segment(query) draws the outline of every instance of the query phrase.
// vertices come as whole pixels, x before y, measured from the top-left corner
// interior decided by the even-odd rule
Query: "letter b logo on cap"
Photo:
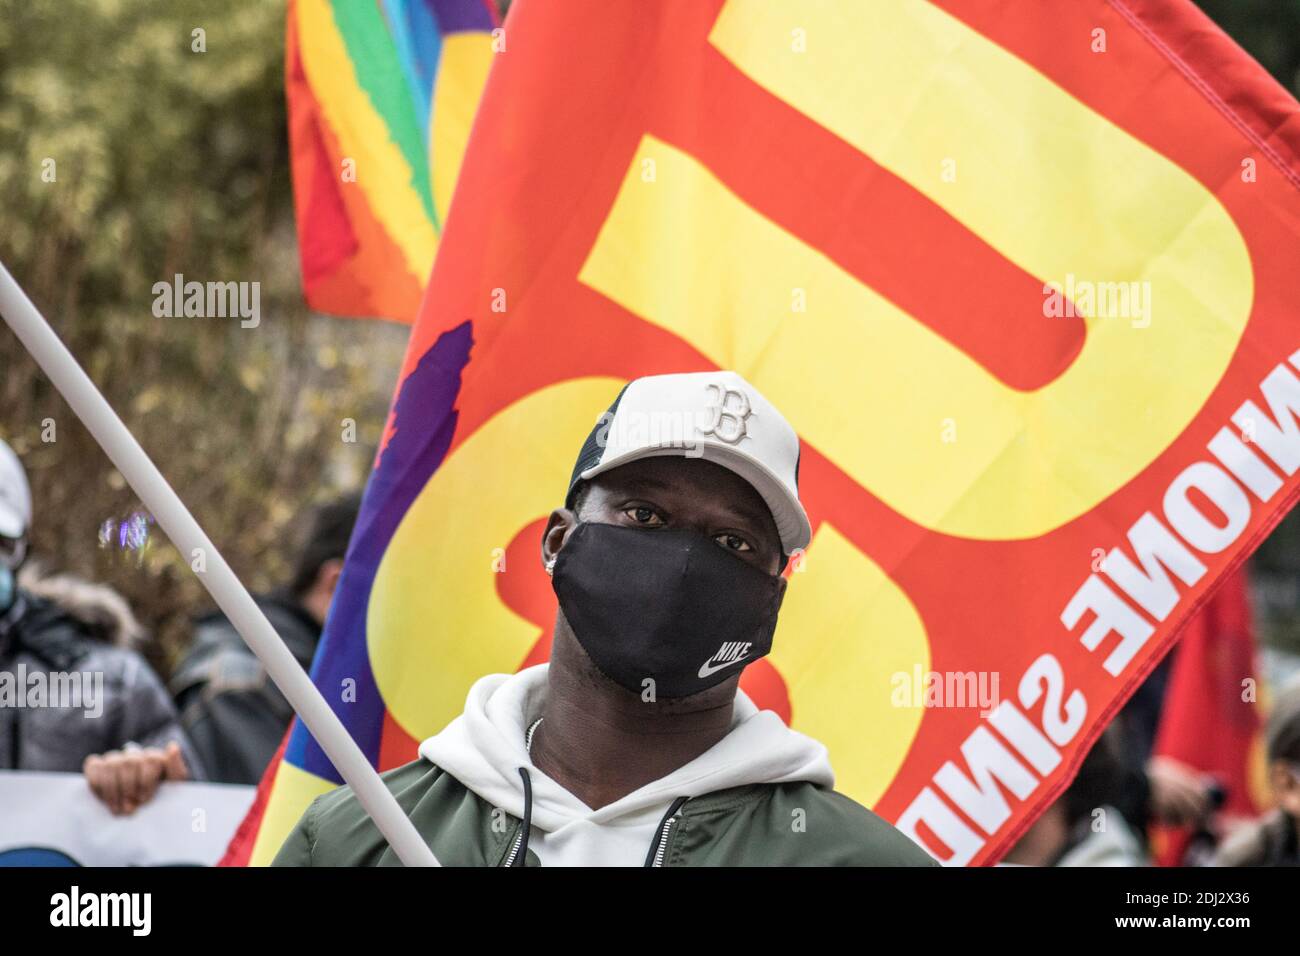
[[[709,421],[700,427],[702,433],[715,435],[718,439],[729,444],[735,444],[745,437],[747,430],[747,420],[752,411],[750,400],[746,394],[741,390],[718,383],[710,383],[706,388],[714,393],[707,410],[710,415]]]

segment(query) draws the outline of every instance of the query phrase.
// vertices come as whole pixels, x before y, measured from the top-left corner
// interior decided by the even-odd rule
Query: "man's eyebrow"
[[[723,505],[726,510],[730,511],[732,515],[752,525],[758,530],[767,530],[769,521],[774,526],[776,521],[766,509],[751,508],[747,504],[724,499]]]
[[[623,493],[633,493],[637,491],[676,491],[675,486],[663,480],[648,476],[626,476],[608,486],[609,491],[614,494]]]

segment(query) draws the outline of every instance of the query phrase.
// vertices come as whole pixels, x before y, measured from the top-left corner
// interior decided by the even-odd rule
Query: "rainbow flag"
[[[744,670],[740,685],[755,702],[828,746],[839,790],[892,821],[949,866],[994,863],[1069,783],[1091,744],[1215,590],[1300,497],[1300,270],[1300,105],[1187,0],[661,0],[516,0],[508,17],[510,50],[492,68],[443,246],[411,336],[388,426],[312,675],[377,768],[397,767],[460,712],[473,680],[547,659],[557,606],[537,545],[585,435],[633,376],[734,368],[782,410],[801,435],[800,487],[814,536],[790,578],[772,653]],[[263,806],[233,843],[229,861],[268,862],[311,800],[340,782],[317,743],[295,722]]]
[[[286,83],[291,159],[303,285],[308,305],[324,313],[413,321],[429,276],[477,106],[493,55],[493,33],[499,22],[492,0],[291,0],[287,17]]]

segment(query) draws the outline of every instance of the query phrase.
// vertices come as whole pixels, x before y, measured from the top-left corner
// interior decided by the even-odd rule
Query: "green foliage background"
[[[244,579],[259,590],[284,580],[304,506],[363,482],[380,435],[406,336],[403,327],[309,315],[301,302],[282,96],[284,0],[0,0],[0,254]],[[188,617],[208,602],[185,560],[156,531],[142,555],[98,546],[98,528],[107,518],[125,519],[140,503],[6,329],[0,330],[0,435],[16,446],[30,470],[36,500],[35,553],[51,567],[106,581],[125,594],[157,638],[151,652],[165,672],[188,634]],[[1300,94],[1300,0],[1200,0],[1202,6],[1294,93]],[[151,285],[178,272],[191,279],[261,282],[262,325],[244,330],[235,319],[156,319]],[[1254,564],[1264,592],[1269,639],[1300,648],[1300,523],[1292,518],[1263,548]],[[341,438],[344,418],[356,420],[359,440],[351,445]],[[43,182],[40,173],[44,159],[55,160],[56,182]],[[206,53],[191,50],[194,29],[205,30]],[[45,421],[55,422],[57,441],[41,441]]]
[[[282,88],[285,3],[265,0],[0,0],[0,254],[241,576],[256,589],[285,580],[304,506],[362,483],[377,446],[405,342],[405,327],[310,315],[301,301]],[[0,329],[0,435],[17,447],[29,471],[35,498],[34,554],[49,566],[107,582],[124,593],[158,639],[152,651],[165,672],[187,634],[189,615],[210,604],[188,564],[155,529],[143,554],[98,545],[100,523],[128,517],[140,503],[7,329]],[[238,319],[154,318],[152,285],[180,272],[188,279],[261,282],[260,327],[241,329]],[[343,442],[343,419],[356,420],[357,442]],[[194,29],[205,30],[206,53],[192,51]],[[42,181],[42,162],[54,159],[56,181]],[[54,422],[56,441],[42,441],[45,421]]]

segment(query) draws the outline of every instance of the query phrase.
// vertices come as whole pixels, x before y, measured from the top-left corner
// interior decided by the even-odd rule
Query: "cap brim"
[[[731,447],[702,442],[700,447],[702,454],[688,454],[688,450],[681,447],[657,447],[635,449],[581,472],[580,477],[587,480],[617,467],[647,458],[660,457],[702,458],[726,468],[748,482],[762,497],[774,519],[783,550],[787,555],[807,547],[811,537],[811,529],[808,517],[797,497],[791,494],[784,483],[763,464]]]

